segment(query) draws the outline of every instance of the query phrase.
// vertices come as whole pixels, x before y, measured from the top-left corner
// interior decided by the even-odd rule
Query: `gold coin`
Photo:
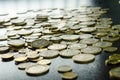
[[[71,58],[76,62],[83,63],[87,63],[93,61],[95,58],[96,57],[92,54],[78,54],[80,55],[76,55]]]
[[[113,52],[117,51],[118,48],[116,47],[108,47],[104,48],[104,51],[109,52]]]
[[[16,62],[25,62],[27,59],[27,57],[18,57],[13,60]]]
[[[64,79],[71,80],[77,78],[78,74],[74,72],[67,72],[65,73],[64,73],[60,76]]]
[[[115,78],[115,80],[119,80],[120,78],[120,67],[115,67],[117,68],[114,68],[109,71],[110,77]]]
[[[48,45],[48,49],[53,50],[62,50],[66,48],[67,46],[64,44],[53,44],[49,46]]]
[[[51,60],[45,59],[38,61],[37,63],[41,65],[47,65],[51,64]]]
[[[59,66],[58,68],[58,72],[62,72],[60,73],[72,71],[72,68],[68,65],[62,65],[64,66]]]
[[[13,53],[6,53],[8,54],[4,54],[0,57],[5,60],[5,59],[9,59],[13,58]]]

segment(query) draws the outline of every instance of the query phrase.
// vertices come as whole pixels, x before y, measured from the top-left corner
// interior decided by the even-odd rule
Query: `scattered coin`
[[[113,52],[117,51],[117,49],[119,48],[115,47],[108,47],[104,48],[104,51],[112,53],[110,52]]]
[[[27,57],[18,57],[13,60],[16,62],[23,62],[27,61]]]
[[[4,54],[0,57],[4,60],[7,60],[13,58],[13,53],[6,53],[8,54]]]
[[[95,58],[96,57],[92,54],[78,54],[80,55],[76,55],[71,58],[76,62],[83,63],[87,63],[93,61]]]
[[[4,53],[8,51],[9,49],[9,47],[5,46],[0,46],[0,53]]]
[[[79,35],[61,35],[63,36],[59,36],[64,40],[66,40],[71,41],[79,39]]]
[[[90,45],[98,42],[98,39],[92,38],[87,38],[80,41],[80,43],[82,43]]]
[[[39,65],[34,65],[29,67],[25,69],[26,73],[33,75],[38,75],[46,73],[48,70],[49,72],[49,66],[47,65],[41,65],[37,64]]]
[[[59,66],[58,68],[58,72],[62,72],[61,73],[72,71],[72,68],[68,65],[62,65],[64,66]]]
[[[115,80],[119,80],[120,78],[120,67],[115,67],[117,68],[114,68],[109,71],[110,77],[115,78]]]
[[[72,80],[76,78],[77,78],[78,74],[74,72],[65,72],[67,73],[63,73],[61,76],[63,79]]]
[[[53,50],[62,50],[66,48],[67,46],[64,44],[53,44],[49,46],[48,45],[48,49]]]
[[[37,63],[41,65],[47,65],[51,64],[51,60],[45,59],[43,59],[37,62]]]

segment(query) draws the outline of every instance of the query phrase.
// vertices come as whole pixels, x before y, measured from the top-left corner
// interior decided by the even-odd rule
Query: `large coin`
[[[42,39],[38,39],[40,40],[36,40],[31,43],[31,46],[34,48],[43,48],[47,47],[50,43],[48,40]]]
[[[5,60],[13,58],[13,54],[11,53],[6,53],[8,54],[4,54],[0,57],[4,60]]]
[[[29,30],[20,30],[18,33],[19,35],[24,36],[29,35],[33,33],[33,31]]]
[[[72,70],[71,66],[67,65],[62,65],[64,66],[59,66],[58,68],[58,72],[62,72],[60,73],[67,72],[72,71]]]
[[[46,50],[48,51],[44,51],[40,53],[40,57],[41,56],[45,58],[53,58],[58,56],[59,52],[60,51],[54,50]]]
[[[80,51],[75,49],[65,49],[67,50],[63,50],[60,52],[60,56],[65,57],[71,57],[80,53]]]
[[[93,61],[95,58],[96,57],[92,54],[81,54],[73,56],[73,58],[72,59],[76,62],[83,63],[87,63]]]
[[[24,46],[25,42],[26,41],[20,40],[15,39],[17,40],[12,40],[8,41],[8,44],[15,47],[20,47]]]
[[[27,57],[18,57],[13,60],[16,62],[25,62],[27,59]]]
[[[119,80],[120,78],[120,67],[115,67],[117,68],[114,68],[109,71],[110,77],[115,78],[115,80]]]
[[[63,79],[72,80],[76,78],[77,78],[78,74],[74,72],[65,72],[67,73],[63,73],[61,76]]]
[[[55,50],[62,50],[66,48],[67,46],[64,44],[55,44],[48,46],[48,49]]]
[[[3,53],[8,51],[9,49],[9,47],[5,46],[0,46],[0,53]]]
[[[39,65],[34,65],[29,67],[25,69],[26,73],[34,75],[44,74],[45,73],[49,70],[49,66],[47,65],[41,65],[37,64]]]
[[[90,46],[87,47],[81,50],[81,52],[91,54],[96,54],[100,53],[102,49],[98,47]]]
[[[110,42],[98,42],[92,45],[94,46],[104,48],[112,46],[112,43]]]

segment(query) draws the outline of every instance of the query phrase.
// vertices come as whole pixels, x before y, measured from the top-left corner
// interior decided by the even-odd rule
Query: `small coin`
[[[81,49],[81,52],[91,54],[96,54],[100,53],[102,49],[98,47],[90,46],[87,47],[83,49]]]
[[[51,60],[45,59],[38,61],[37,63],[41,65],[47,65],[51,64]]]
[[[0,41],[8,40],[6,39],[9,38],[5,35],[1,36],[0,37]]]
[[[62,65],[64,66],[59,66],[58,68],[58,72],[62,72],[61,73],[72,71],[72,70],[71,66],[67,65]]]
[[[49,46],[48,45],[48,49],[53,50],[62,50],[66,48],[67,46],[64,44],[53,44]]]
[[[41,56],[45,58],[53,58],[58,56],[59,52],[60,51],[54,50],[46,50],[48,51],[44,51],[40,53],[40,57]]]
[[[30,61],[35,62],[42,60],[43,60],[43,57],[39,57],[35,59],[30,59]]]
[[[39,53],[43,51],[47,51],[49,49],[47,48],[43,48],[42,49],[38,49],[34,50],[37,51]]]
[[[64,73],[60,76],[64,79],[71,80],[77,78],[78,74],[74,72],[67,72],[65,73]]]
[[[65,49],[67,50],[63,50],[60,52],[60,56],[65,57],[71,57],[80,53],[80,51],[75,49]]]
[[[13,60],[16,62],[25,62],[27,59],[27,57],[18,57]]]
[[[28,62],[24,62],[26,63],[21,63],[17,65],[18,68],[23,70],[31,66],[36,65],[36,63]]]
[[[15,47],[20,47],[24,46],[25,42],[25,41],[17,39],[16,40],[12,40],[8,41],[8,44]]]
[[[114,68],[109,71],[110,77],[115,78],[115,80],[119,80],[120,78],[120,67],[115,67],[117,68]]]
[[[15,53],[14,58],[22,57],[26,57],[28,55],[24,54],[16,54]]]
[[[87,47],[87,44],[86,44],[74,43],[76,44],[72,44],[68,45],[68,48],[71,49],[82,49]]]
[[[76,62],[83,63],[87,63],[93,61],[95,58],[96,57],[92,54],[81,54],[73,56],[73,58],[72,59]]]
[[[105,50],[103,51],[109,52],[113,52],[117,51],[118,48],[116,47],[108,47],[103,49]]]
[[[25,69],[26,73],[34,75],[38,75],[46,73],[48,70],[49,72],[49,66],[47,65],[42,65],[36,64],[38,65],[34,65],[29,67]]]
[[[4,54],[0,57],[4,60],[13,58],[13,53],[6,53],[8,54]]]
[[[29,54],[28,53],[27,58],[32,59],[36,59],[41,55],[37,54]]]
[[[92,38],[86,38],[88,39],[84,39],[79,42],[82,43],[90,45],[98,42],[98,39]]]
[[[103,42],[98,42],[92,45],[94,46],[104,48],[112,46],[112,43],[111,42],[107,42],[103,41],[105,42],[101,41]]]

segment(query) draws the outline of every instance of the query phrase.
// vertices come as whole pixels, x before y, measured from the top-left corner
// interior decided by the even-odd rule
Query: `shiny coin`
[[[61,76],[63,79],[72,80],[76,78],[77,78],[78,74],[74,72],[65,72],[67,73],[63,73]]]
[[[104,48],[112,46],[112,43],[110,42],[98,42],[92,45],[94,46]]]
[[[73,58],[72,58],[75,62],[84,63],[90,62],[94,60],[95,58],[96,57],[92,54],[81,54],[73,56]]]
[[[8,37],[5,35],[4,36],[0,36],[0,41],[7,40]]]
[[[48,51],[44,51],[40,53],[40,57],[41,56],[45,58],[53,58],[58,56],[59,52],[60,51],[52,50],[46,50]]]
[[[88,27],[80,29],[81,32],[91,32],[96,31],[96,28],[92,27]]]
[[[4,54],[0,57],[4,60],[13,58],[13,54],[11,53],[6,53],[8,54]]]
[[[30,54],[26,56],[30,59],[35,59],[39,57],[39,54]]]
[[[93,37],[93,35],[89,34],[81,34],[80,37],[80,39],[84,39]]]
[[[48,49],[55,50],[62,50],[66,48],[67,46],[64,44],[55,44],[48,46]]]
[[[45,59],[38,61],[37,63],[41,65],[47,65],[51,64],[51,60]]]
[[[80,43],[82,43],[90,45],[98,42],[98,39],[92,38],[87,38],[80,41]]]
[[[25,62],[27,59],[27,57],[18,57],[13,60],[16,62]]]
[[[36,63],[26,62],[25,63],[21,63],[17,65],[18,68],[23,70],[31,66],[36,65]]]
[[[24,36],[29,35],[33,33],[31,30],[20,30],[18,33],[19,35]]]
[[[39,65],[34,65],[29,67],[25,69],[26,73],[34,75],[37,75],[47,73],[45,72],[49,71],[49,66],[47,65],[41,65],[37,64]]]
[[[26,57],[28,55],[24,54],[16,54],[15,53],[14,58],[22,57]]]
[[[87,47],[81,50],[81,52],[91,54],[96,54],[100,53],[102,49],[98,47],[90,46]]]
[[[72,44],[68,45],[68,48],[73,49],[82,49],[87,47],[87,44],[86,44],[74,43],[76,44]]]
[[[67,72],[72,71],[72,70],[71,66],[67,65],[62,65],[64,66],[59,66],[58,68],[58,72],[62,72],[60,73]]]
[[[60,52],[60,56],[65,57],[71,57],[80,53],[80,51],[75,49],[65,49],[67,50],[63,50]]]
[[[9,49],[9,47],[5,46],[1,46],[0,49],[0,53],[3,53],[8,51]]]
[[[61,35],[63,36],[59,36],[64,40],[66,40],[71,41],[79,39],[79,35]]]
[[[120,67],[115,67],[117,68],[114,68],[109,71],[110,77],[115,78],[115,80],[119,80],[120,78]]]
[[[109,52],[113,52],[117,51],[118,48],[116,47],[108,47],[104,48],[104,51]]]
[[[35,62],[42,60],[43,60],[43,57],[39,57],[35,59],[30,59],[30,61]]]
[[[11,46],[17,47],[21,47],[24,46],[25,42],[26,41],[15,39],[17,40],[12,40],[8,41],[8,44]]]

